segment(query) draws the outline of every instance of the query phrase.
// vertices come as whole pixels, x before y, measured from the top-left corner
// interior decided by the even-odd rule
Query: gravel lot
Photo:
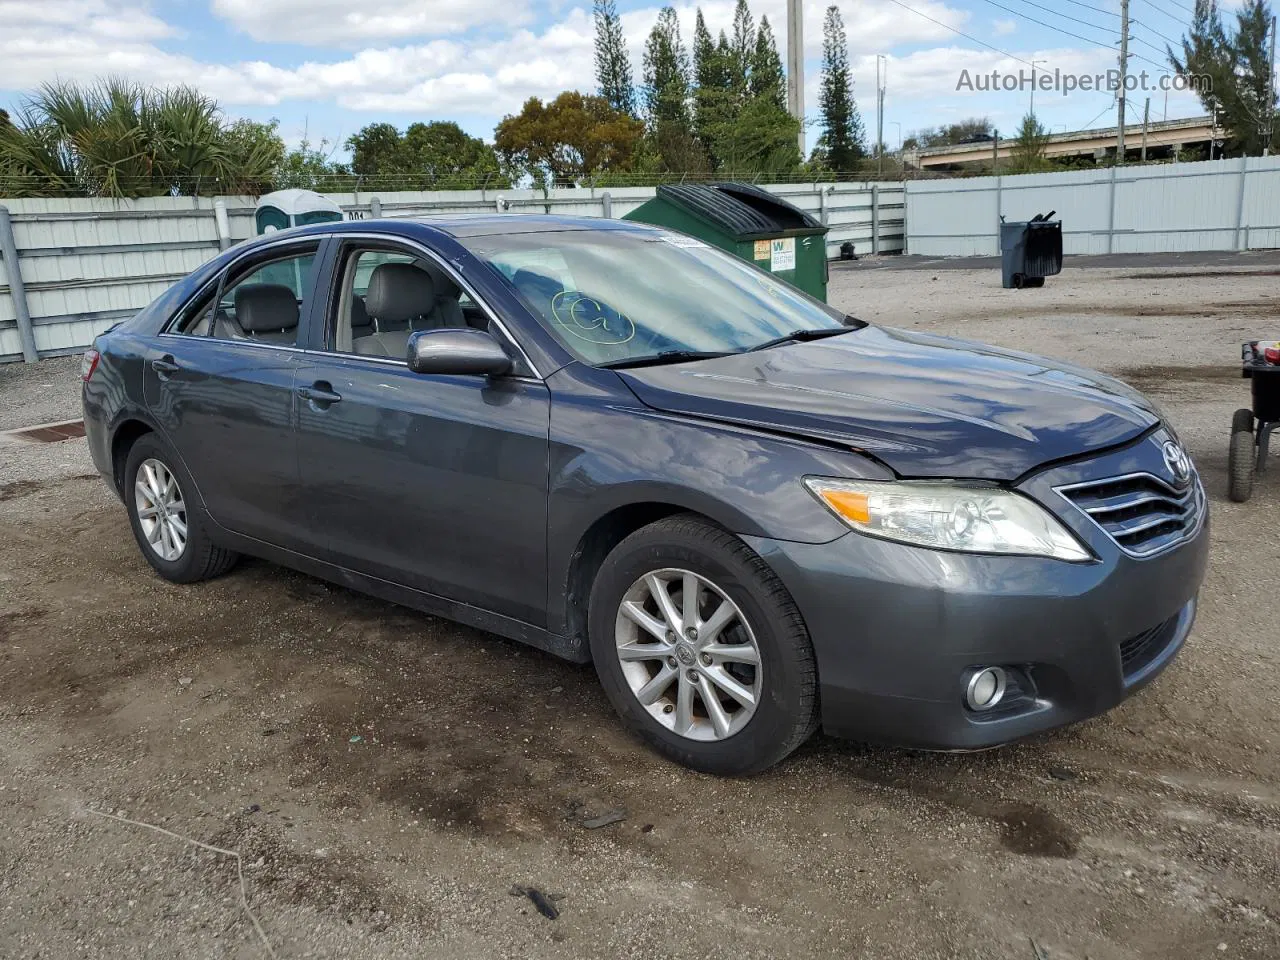
[[[179,588],[158,581],[135,550],[123,509],[92,471],[83,440],[0,449],[0,957],[258,957],[267,953],[240,907],[235,860],[93,812],[141,820],[241,855],[250,904],[278,957],[724,957],[1011,958],[1037,960],[1280,956],[1280,626],[1280,465],[1245,507],[1224,499],[1229,414],[1248,397],[1237,372],[1239,340],[1280,333],[1274,259],[1208,264],[1070,268],[1040,291],[1001,291],[995,271],[863,263],[832,269],[832,301],[864,319],[970,337],[1098,366],[1150,391],[1169,412],[1204,474],[1214,510],[1212,560],[1197,629],[1179,661],[1156,683],[1109,715],[1051,736],[981,755],[933,755],[874,749],[818,737],[770,774],[742,782],[698,776],[658,760],[620,731],[590,670],[255,561],[209,584]],[[31,369],[0,367],[0,429],[75,415],[75,364],[60,360]],[[509,890],[518,883],[558,896],[555,921]],[[621,806],[626,821],[590,831],[579,820]]]

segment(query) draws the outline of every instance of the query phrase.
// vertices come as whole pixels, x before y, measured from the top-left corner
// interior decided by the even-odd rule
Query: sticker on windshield
[[[794,237],[770,240],[770,272],[793,271],[796,267],[796,261],[795,242]]]
[[[707,244],[691,237],[672,235],[661,235],[658,239],[662,241],[679,247],[690,248],[699,248],[706,247]]]

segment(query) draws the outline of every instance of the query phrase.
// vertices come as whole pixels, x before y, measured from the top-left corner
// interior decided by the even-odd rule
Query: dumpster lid
[[[736,182],[724,182],[708,184],[668,184],[657,187],[657,196],[682,208],[739,239],[800,229],[826,231],[822,223],[792,204],[751,184]]]

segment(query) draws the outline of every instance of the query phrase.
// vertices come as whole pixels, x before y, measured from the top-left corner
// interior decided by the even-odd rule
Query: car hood
[[[972,342],[869,326],[835,337],[702,361],[617,371],[642,402],[657,410],[759,427],[853,447],[882,461],[901,476],[1012,480],[1041,464],[1130,441],[1160,421],[1159,414],[1147,399],[1117,380],[1071,365]]]

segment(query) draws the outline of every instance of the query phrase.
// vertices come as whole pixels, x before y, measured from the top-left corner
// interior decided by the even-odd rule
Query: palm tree
[[[149,88],[121,79],[108,79],[89,86],[65,82],[46,84],[20,107],[16,124],[0,125],[0,182],[27,195],[126,197],[222,192],[257,192],[269,185],[284,149],[271,127],[259,125],[268,135],[246,137],[237,125],[227,125],[215,101],[189,87]]]

